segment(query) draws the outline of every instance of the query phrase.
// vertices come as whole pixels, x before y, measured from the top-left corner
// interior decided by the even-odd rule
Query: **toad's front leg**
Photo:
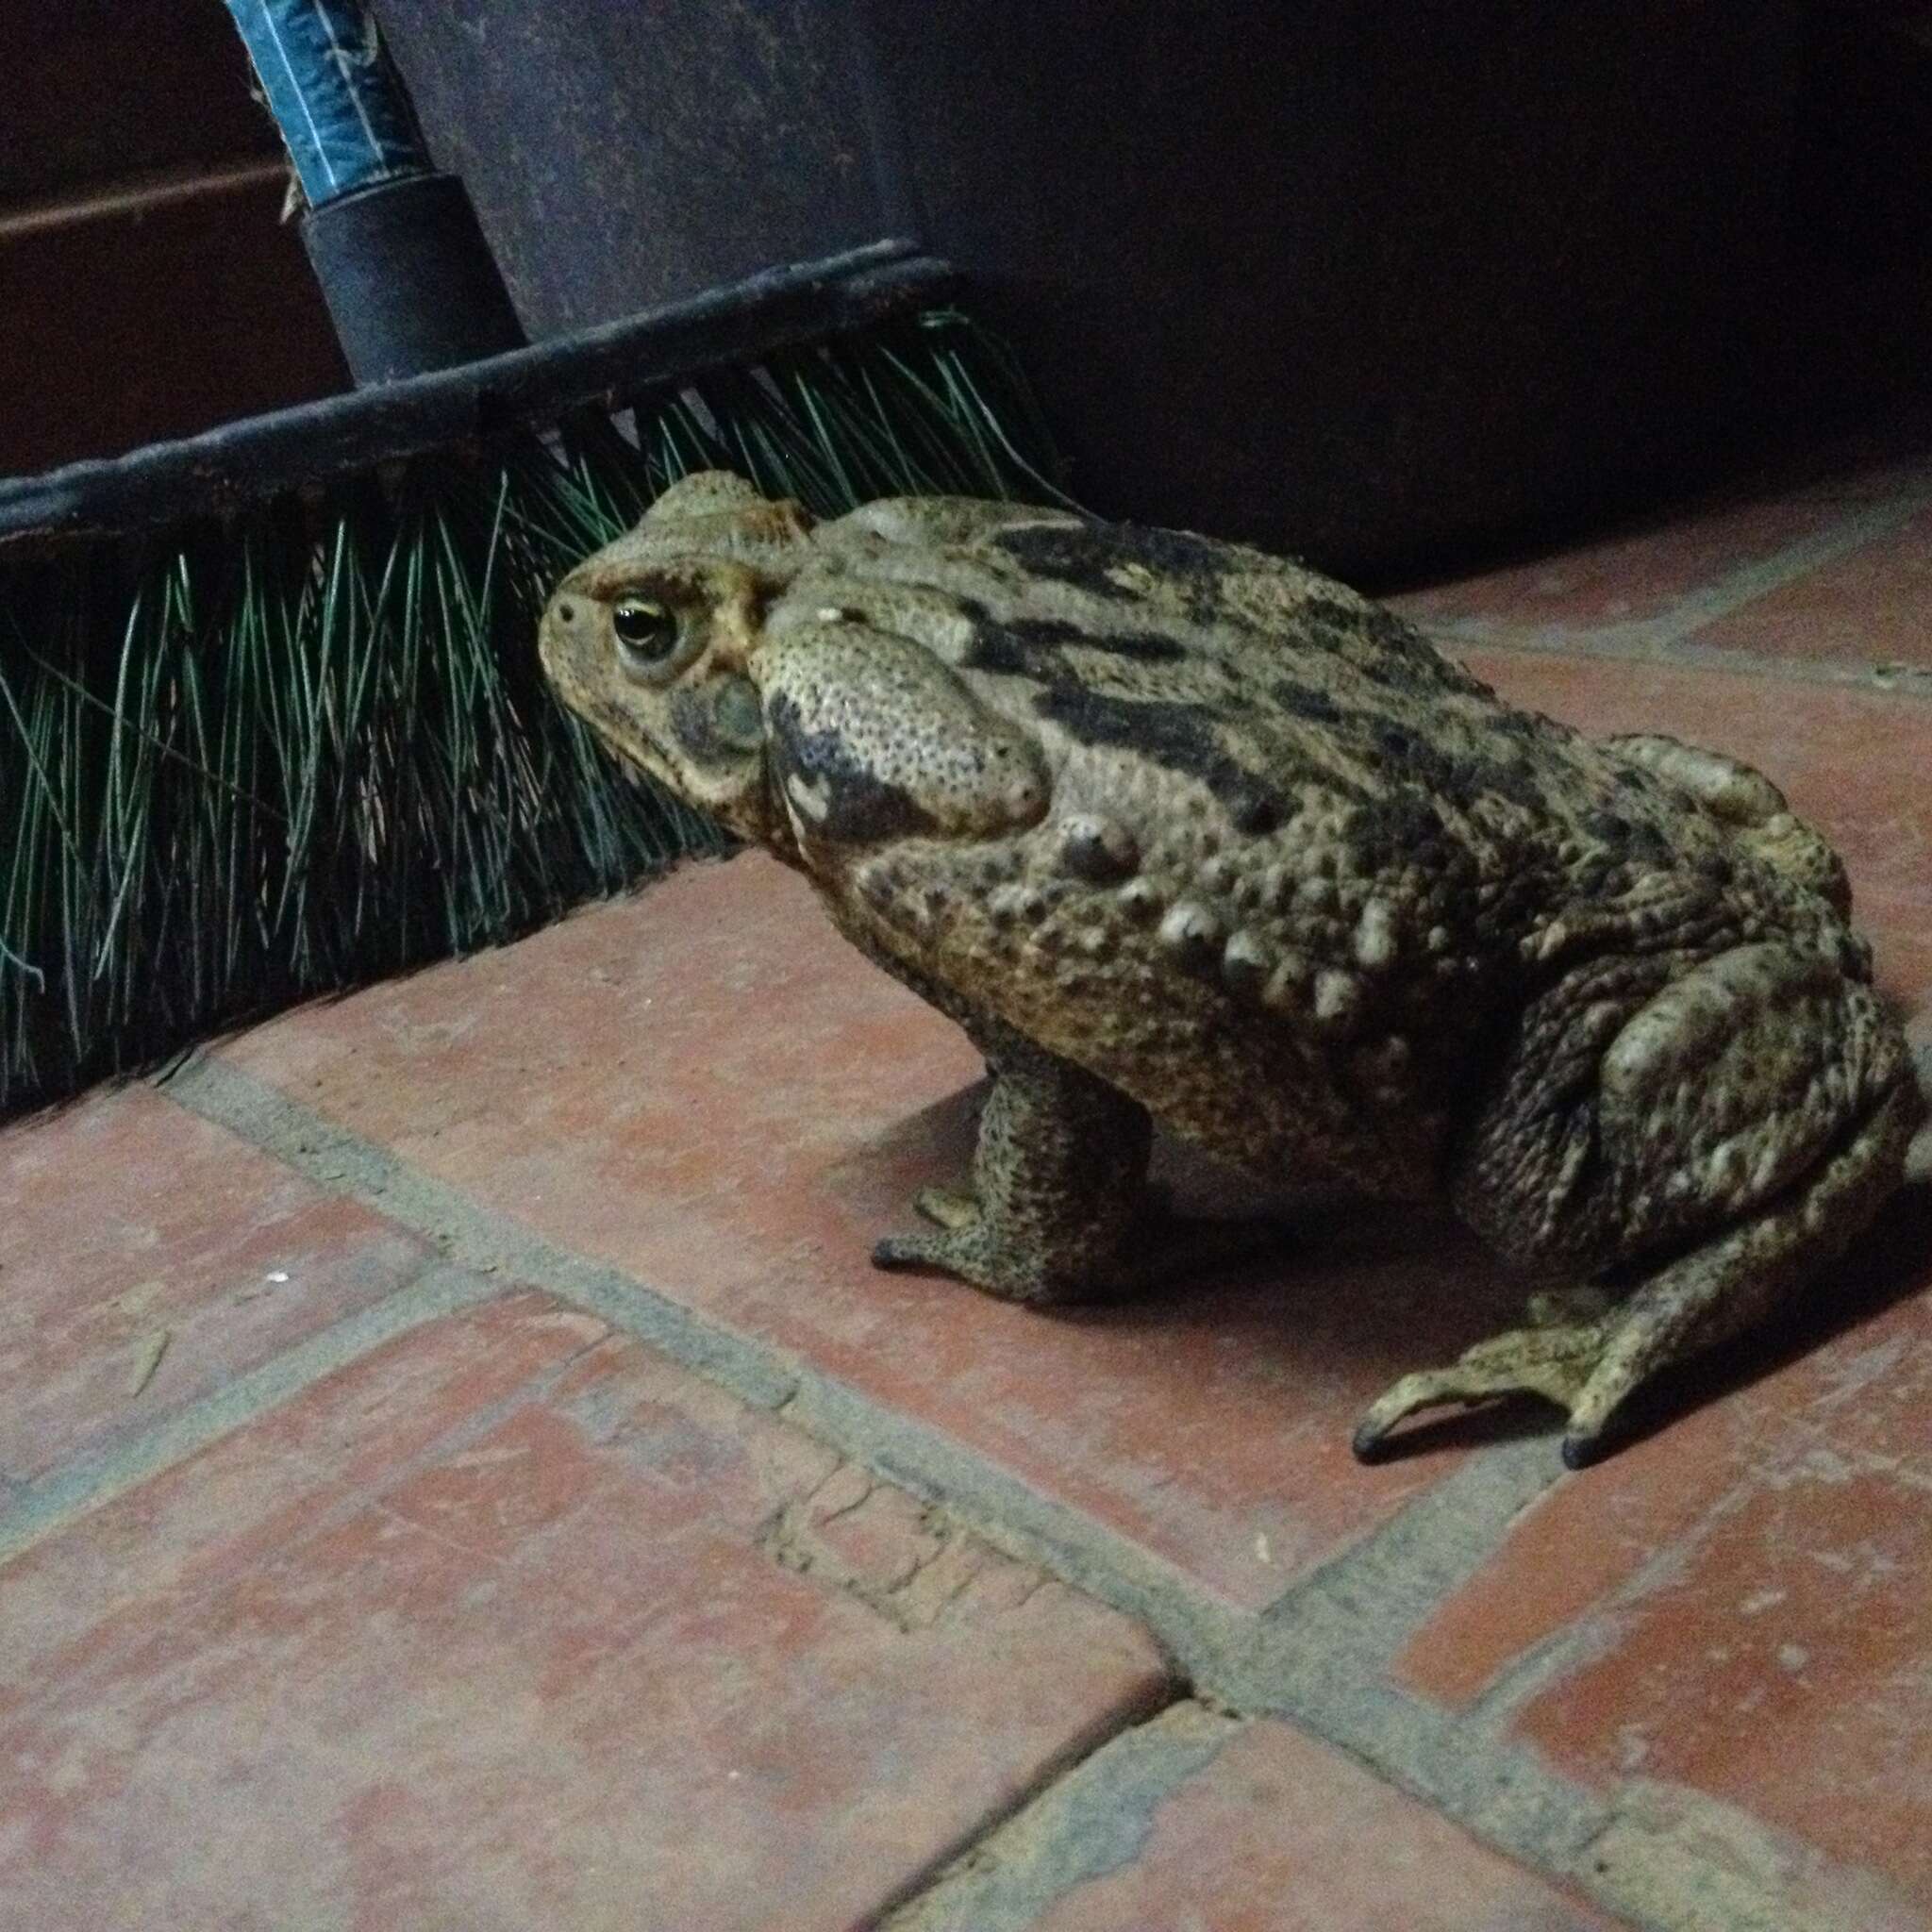
[[[937,1225],[932,1232],[883,1240],[872,1257],[881,1268],[940,1268],[998,1296],[1031,1303],[1073,1302],[1114,1293],[1141,1273],[1139,1248],[1158,1210],[1146,1180],[1152,1131],[1146,1110],[1095,1076],[1003,1029],[980,1041],[994,1080],[981,1115],[969,1188],[924,1191],[916,1205]]]
[[[1107,1083],[995,1023],[972,1015],[967,1029],[986,1055],[992,1084],[981,1115],[974,1163],[966,1187],[922,1189],[913,1203],[935,1231],[880,1241],[872,1257],[879,1267],[940,1269],[1001,1297],[1041,1306],[1116,1298],[1216,1266],[1233,1266],[1282,1251],[1289,1232],[1276,1221],[1203,1219],[1172,1213],[1163,1191],[1147,1183],[1152,1128],[1147,1110]]]

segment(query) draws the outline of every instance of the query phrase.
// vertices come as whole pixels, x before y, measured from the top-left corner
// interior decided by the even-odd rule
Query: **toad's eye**
[[[659,665],[673,654],[679,641],[680,625],[675,614],[663,606],[639,597],[626,596],[612,606],[612,625],[625,662],[640,668]]]

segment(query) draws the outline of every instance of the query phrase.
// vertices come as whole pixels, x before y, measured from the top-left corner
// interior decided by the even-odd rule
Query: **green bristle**
[[[217,1028],[305,997],[512,938],[586,900],[636,883],[685,853],[722,850],[721,830],[610,759],[546,691],[535,654],[536,621],[555,581],[586,554],[629,526],[666,484],[698,468],[731,467],[824,517],[881,494],[955,492],[1037,500],[1053,494],[1038,423],[1009,365],[962,318],[946,311],[852,342],[786,352],[754,371],[727,370],[635,405],[634,438],[599,414],[468,456],[447,455],[174,536],[164,544],[111,543],[0,565],[0,808],[15,835],[0,860],[0,1107],[11,1110],[69,1092],[95,1076],[151,1064]]]

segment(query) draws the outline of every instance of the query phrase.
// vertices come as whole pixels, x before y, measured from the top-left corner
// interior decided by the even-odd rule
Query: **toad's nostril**
[[[576,613],[575,604],[563,602],[557,605],[557,612],[560,621],[566,624],[575,623]]]

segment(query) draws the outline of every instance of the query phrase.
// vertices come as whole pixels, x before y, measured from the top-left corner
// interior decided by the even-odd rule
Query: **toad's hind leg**
[[[1426,1406],[1474,1401],[1517,1389],[1541,1393],[1569,1411],[1563,1457],[1574,1467],[1590,1460],[1620,1403],[1658,1370],[1745,1331],[1826,1273],[1897,1184],[1922,1108],[1901,1037],[1866,987],[1821,958],[1768,942],[1709,958],[1621,1017],[1607,1000],[1558,989],[1526,1029],[1518,1081],[1500,1093],[1473,1143],[1458,1205],[1498,1246],[1529,1261],[1579,1263],[1634,1285],[1609,1311],[1532,1326],[1482,1342],[1451,1366],[1404,1377],[1369,1410],[1356,1438],[1357,1454],[1373,1454],[1398,1420]],[[1558,1089],[1549,1068],[1569,1068],[1571,1084]]]
[[[1398,1422],[1421,1409],[1523,1391],[1542,1395],[1569,1412],[1561,1451],[1566,1466],[1581,1469],[1599,1453],[1607,1425],[1625,1398],[1660,1368],[1745,1332],[1837,1259],[1897,1182],[1903,1152],[1918,1115],[1913,1096],[1898,1089],[1865,1124],[1810,1177],[1761,1212],[1654,1269],[1612,1310],[1577,1319],[1538,1322],[1474,1345],[1454,1365],[1404,1376],[1369,1409],[1353,1439],[1357,1456],[1371,1458]]]
[[[1573,1469],[1590,1460],[1615,1409],[1658,1367],[1745,1333],[1779,1306],[1790,1301],[1840,1257],[1899,1182],[1905,1148],[1920,1117],[1917,1094],[1903,1086],[1811,1178],[1768,1209],[1656,1270],[1637,1287],[1610,1322],[1604,1349],[1570,1414],[1563,1457]]]

